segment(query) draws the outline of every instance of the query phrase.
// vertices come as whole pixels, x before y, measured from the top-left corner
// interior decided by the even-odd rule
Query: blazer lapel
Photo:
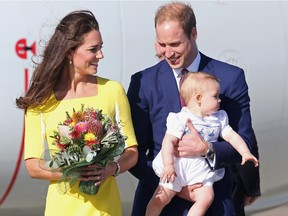
[[[159,84],[160,84],[163,91],[163,94],[168,104],[169,108],[170,111],[175,112],[179,112],[180,110],[180,101],[179,92],[175,78],[172,70],[166,61],[164,59],[165,63],[163,61],[163,63],[159,69]]]
[[[214,66],[212,62],[214,60],[210,58],[200,52],[201,58],[201,59],[198,71],[203,71],[209,73],[213,75],[214,75],[216,74],[212,74],[212,69]]]

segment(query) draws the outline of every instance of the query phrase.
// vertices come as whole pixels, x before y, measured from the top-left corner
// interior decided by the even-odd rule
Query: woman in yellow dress
[[[126,171],[135,165],[138,157],[137,143],[132,123],[129,104],[124,90],[120,83],[96,76],[99,60],[103,58],[102,47],[103,43],[98,23],[92,12],[83,10],[71,12],[62,19],[44,50],[42,60],[36,67],[27,94],[16,99],[16,106],[25,111],[25,161],[28,172],[31,177],[50,181],[46,199],[45,216],[83,215],[87,216],[106,215],[118,216],[122,215],[121,203],[116,179],[117,175]],[[115,161],[108,163],[104,168],[97,165],[91,165],[82,170],[82,176],[65,194],[58,190],[58,182],[63,176],[61,172],[52,172],[39,167],[39,160],[44,151],[43,140],[47,141],[49,149],[57,148],[53,144],[53,131],[57,129],[58,124],[66,118],[66,111],[71,113],[73,109],[80,110],[83,103],[87,107],[92,107],[100,110],[114,120],[116,118],[121,121],[121,132],[128,137],[125,143],[125,149],[122,155]],[[96,181],[95,185],[101,185],[98,192],[94,195],[89,195],[81,192],[78,188],[79,180],[92,180]]]

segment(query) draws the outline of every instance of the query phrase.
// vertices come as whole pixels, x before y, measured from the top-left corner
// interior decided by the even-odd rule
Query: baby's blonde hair
[[[213,80],[219,83],[219,81],[216,77],[205,72],[190,72],[185,75],[184,80],[180,88],[180,94],[183,99],[185,104],[188,104],[188,102],[194,94],[201,94],[207,89],[208,81],[209,80]]]

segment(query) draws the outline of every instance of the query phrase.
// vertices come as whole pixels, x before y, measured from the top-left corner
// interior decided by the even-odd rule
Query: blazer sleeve
[[[244,71],[240,68],[231,66],[225,69],[227,71],[224,76],[219,74],[221,89],[221,102],[221,109],[223,109],[227,112],[229,119],[229,123],[234,130],[244,139],[248,147],[252,152],[256,149],[258,149],[257,144],[252,126],[250,110],[250,98],[248,92],[248,86],[245,79]],[[219,142],[213,143],[216,154],[216,161],[215,168],[219,168],[225,166],[241,162],[241,156],[229,143],[219,140]],[[216,75],[217,78],[217,72]]]
[[[152,167],[152,163],[153,157],[149,157],[146,153],[150,150],[155,148],[151,145],[153,145],[153,141],[152,128],[150,121],[149,114],[148,102],[146,101],[145,96],[141,88],[142,84],[141,83],[141,74],[140,72],[131,76],[131,79],[127,94],[130,105],[133,124],[138,144],[138,160],[136,165],[128,171],[132,174],[132,175],[146,184],[150,187],[154,189],[158,186],[159,178],[156,176]]]

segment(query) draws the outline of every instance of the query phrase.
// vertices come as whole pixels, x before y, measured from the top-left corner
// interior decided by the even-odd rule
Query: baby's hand
[[[241,165],[243,165],[247,162],[245,161],[252,161],[254,164],[256,168],[259,164],[259,162],[256,157],[254,157],[251,153],[247,151],[248,152],[244,152],[242,155],[242,160]]]
[[[168,166],[164,166],[163,171],[161,175],[160,180],[163,182],[167,182],[167,183],[171,182],[173,183],[175,179],[176,175],[177,176],[175,172],[174,167],[173,165],[166,165]]]

